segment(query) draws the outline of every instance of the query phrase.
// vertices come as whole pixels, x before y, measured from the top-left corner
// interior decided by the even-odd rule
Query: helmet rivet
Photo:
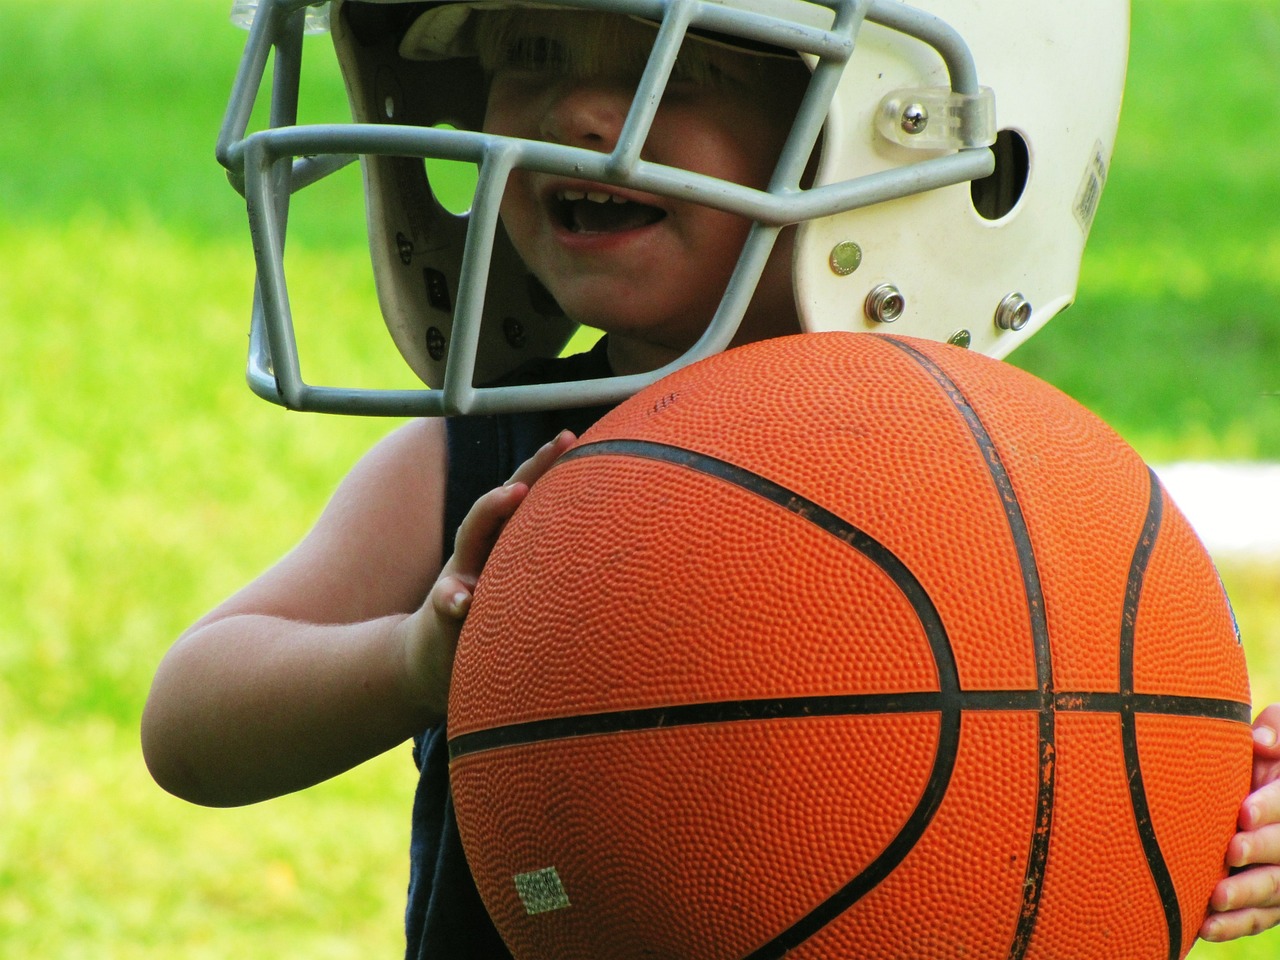
[[[997,307],[994,318],[996,326],[1000,329],[1018,331],[1023,329],[1032,317],[1032,306],[1021,293],[1013,292],[1004,297]]]
[[[919,134],[927,127],[929,120],[928,112],[924,105],[917,103],[912,103],[903,108],[901,119],[901,127],[904,132],[911,135]]]
[[[851,241],[844,241],[833,247],[829,259],[830,268],[837,276],[848,276],[858,269],[862,261],[862,252],[859,245]]]
[[[966,329],[960,329],[955,332],[947,339],[946,343],[967,349],[971,346],[972,340],[972,336],[970,331]]]
[[[890,323],[900,318],[904,312],[906,305],[905,298],[896,286],[885,283],[877,286],[870,291],[864,303],[865,312],[868,318],[875,322]]]

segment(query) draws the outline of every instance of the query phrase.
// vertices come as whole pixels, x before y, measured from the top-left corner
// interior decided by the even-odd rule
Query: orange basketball
[[[1229,605],[1207,553],[1140,457],[1077,402],[1022,371],[951,346],[866,334],[809,334],[741,347],[673,374],[608,414],[537,484],[500,539],[484,574],[457,653],[449,720],[452,792],[466,853],[486,906],[517,960],[722,960],[780,958],[860,960],[1169,960],[1191,948],[1251,777],[1247,669]]]

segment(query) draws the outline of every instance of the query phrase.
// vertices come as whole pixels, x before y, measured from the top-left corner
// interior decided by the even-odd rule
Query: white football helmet
[[[792,268],[797,309],[804,330],[889,331],[962,344],[999,358],[1073,301],[1081,258],[1110,162],[1126,70],[1129,0],[1052,3],[1023,0],[873,0],[554,0],[555,7],[627,14],[660,26],[618,145],[609,153],[480,133],[486,97],[485,77],[465,41],[468,19],[475,8],[515,6],[520,0],[334,0],[328,17],[353,116],[333,125],[296,125],[303,30],[323,19],[324,5],[300,0],[260,0],[218,144],[218,157],[247,201],[258,269],[248,378],[258,394],[295,409],[394,415],[496,412],[619,400],[672,369],[722,349],[733,338],[780,228],[797,223]],[[525,269],[499,227],[498,210],[507,175],[518,167],[696,201],[754,221],[726,295],[704,336],[679,361],[649,374],[561,384],[484,387],[529,359],[559,354],[575,327]],[[362,159],[372,262],[382,314],[401,353],[428,389],[370,390],[310,385],[301,378],[282,253],[290,196],[356,158]],[[811,68],[811,79],[770,184],[762,191],[642,160],[645,137],[685,32],[793,51]],[[479,183],[469,213],[452,214],[438,201],[425,171],[424,157],[470,161],[479,165]],[[269,54],[276,59],[269,126],[247,133]]]

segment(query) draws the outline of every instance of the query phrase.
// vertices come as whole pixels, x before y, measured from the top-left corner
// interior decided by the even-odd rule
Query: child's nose
[[[547,141],[569,146],[575,146],[606,152],[615,146],[631,103],[632,90],[617,84],[585,81],[566,81],[555,90],[541,121],[540,134]]]

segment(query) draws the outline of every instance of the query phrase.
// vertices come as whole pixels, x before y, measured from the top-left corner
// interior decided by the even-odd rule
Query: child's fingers
[[[474,582],[479,575],[503,527],[528,492],[528,484],[513,482],[483,495],[470,510],[459,526],[455,540],[454,553],[445,568],[444,573]]]
[[[1217,883],[1210,900],[1211,913],[1202,926],[1200,936],[1209,940],[1221,941],[1258,933],[1280,923],[1280,866],[1253,866],[1230,876]]]
[[[1233,836],[1228,846],[1226,858],[1227,865],[1233,867],[1244,867],[1252,865],[1280,864],[1280,825],[1270,824],[1254,830],[1242,831]]]
[[[454,553],[445,566],[442,576],[453,576],[474,586],[500,533],[528,492],[530,485],[550,468],[557,458],[575,442],[574,434],[563,430],[557,437],[547,443],[517,469],[507,484],[484,495],[476,502],[460,524],[455,538]]]
[[[459,628],[471,606],[474,584],[455,576],[444,574],[435,583],[430,594],[430,602],[438,617],[445,623],[451,622]]]
[[[1205,940],[1215,942],[1222,942],[1260,933],[1280,924],[1280,908],[1265,908],[1261,909],[1246,909],[1225,913],[1210,914],[1202,924],[1198,935]]]
[[[1242,831],[1257,831],[1280,823],[1280,779],[1263,784],[1246,797],[1241,806],[1239,825]],[[1280,862],[1280,858],[1268,859],[1264,862]]]
[[[435,715],[443,717],[447,707],[453,657],[466,615],[470,608],[475,581],[443,571],[432,587],[422,607],[404,620],[400,628],[401,641],[404,650],[408,691],[413,700],[425,706]]]
[[[1280,759],[1280,704],[1271,704],[1258,715],[1253,724],[1254,734],[1254,745],[1255,755],[1265,759]]]
[[[558,458],[576,442],[576,438],[572,432],[564,429],[554,438],[544,445],[515,471],[508,483],[518,482],[531,485],[550,468]]]

